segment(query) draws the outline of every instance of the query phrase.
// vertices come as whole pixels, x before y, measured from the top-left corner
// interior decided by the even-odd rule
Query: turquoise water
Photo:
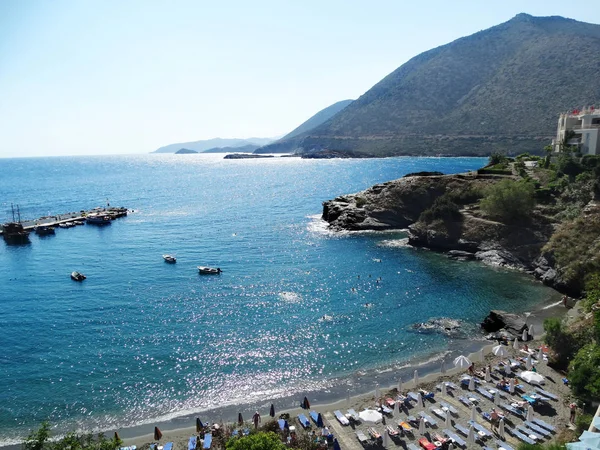
[[[322,201],[415,171],[434,170],[450,173],[481,167],[483,158],[396,158],[372,160],[304,160],[292,158],[253,160],[222,160],[220,155],[143,155],[131,156],[15,159],[0,159],[0,221],[9,220],[10,202],[18,203],[25,218],[89,209],[106,203],[127,207],[135,212],[105,228],[86,226],[57,230],[56,235],[42,238],[33,235],[28,246],[8,246],[0,241],[0,260],[2,352],[0,356],[0,444],[15,442],[43,420],[49,418],[59,431],[75,427],[108,429],[170,419],[221,406],[276,401],[280,407],[295,404],[305,393],[316,399],[348,389],[369,389],[370,375],[386,373],[395,376],[420,359],[434,359],[481,336],[475,326],[492,308],[525,311],[547,298],[551,291],[519,274],[487,268],[475,263],[456,263],[432,252],[410,249],[398,243],[401,233],[330,234],[319,220]],[[450,317],[465,320],[464,333],[453,337],[415,332],[410,325],[434,317]],[[198,276],[196,265],[219,266],[225,271],[220,277]],[[68,275],[75,269],[89,276],[84,283],[73,283]],[[177,265],[164,264],[161,254],[176,254]]]

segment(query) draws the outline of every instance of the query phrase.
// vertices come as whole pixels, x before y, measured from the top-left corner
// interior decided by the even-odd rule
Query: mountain
[[[344,100],[335,103],[319,111],[292,131],[277,141],[260,148],[254,153],[285,153],[295,151],[295,145],[296,140],[292,139],[293,138],[308,132],[328,120],[349,105],[354,100]]]
[[[260,145],[249,144],[237,147],[217,147],[206,150],[201,153],[251,153],[260,148]]]
[[[194,150],[183,148],[181,148],[174,153],[177,154],[197,154],[198,152]]]
[[[166,146],[161,147],[153,152],[151,153],[174,153],[179,149],[184,148],[197,151],[198,152],[202,152],[210,149],[226,147],[239,147],[249,145],[263,146],[275,140],[271,138],[225,139],[220,138],[215,138],[213,139],[182,143],[171,144]]]
[[[554,137],[559,113],[586,105],[600,105],[600,25],[585,23],[557,16],[541,17],[520,14],[507,22],[420,54],[402,65],[333,117],[309,132],[288,139],[288,144],[306,151],[324,149],[352,152],[373,156],[450,154],[455,155],[488,154],[494,151],[517,153],[525,151],[540,151]]]

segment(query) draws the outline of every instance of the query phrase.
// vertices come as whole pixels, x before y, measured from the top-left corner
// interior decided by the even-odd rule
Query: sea
[[[148,155],[0,159],[0,221],[11,221],[11,203],[18,205],[23,220],[108,205],[128,207],[129,215],[103,227],[88,225],[58,230],[54,236],[39,237],[32,233],[29,245],[0,245],[0,445],[16,444],[47,419],[57,434],[72,430],[139,430],[151,433],[154,423],[191,424],[194,416],[207,420],[229,419],[223,411],[249,411],[275,403],[277,410],[296,406],[305,395],[317,403],[369,391],[376,386],[412,377],[414,368],[434,366],[485,340],[478,324],[492,308],[531,313],[557,300],[555,293],[526,275],[473,262],[458,262],[432,251],[408,247],[405,232],[332,233],[321,219],[322,202],[418,171],[465,172],[485,165],[483,158],[412,158],[314,160],[278,157],[265,159],[225,160],[222,155]],[[448,333],[417,325],[438,318],[458,320],[459,329]],[[199,275],[198,265],[222,268],[219,276]],[[82,284],[70,280],[70,273],[76,270],[88,276]],[[176,255],[177,264],[165,264],[162,254]]]

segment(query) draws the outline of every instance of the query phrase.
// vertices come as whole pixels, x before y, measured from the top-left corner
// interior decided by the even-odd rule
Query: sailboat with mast
[[[9,222],[2,225],[3,237],[6,242],[10,244],[29,243],[29,231],[25,230],[21,222],[21,219],[19,207],[17,204],[17,214],[15,218],[15,209],[13,204],[11,203],[12,216],[13,220],[12,222]]]

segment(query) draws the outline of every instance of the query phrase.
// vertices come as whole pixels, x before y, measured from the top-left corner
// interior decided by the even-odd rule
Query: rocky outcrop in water
[[[507,311],[496,310],[492,310],[480,325],[485,332],[494,333],[502,331],[502,335],[512,339],[516,338],[520,339],[524,330],[527,329],[525,318],[519,315],[505,312]]]

